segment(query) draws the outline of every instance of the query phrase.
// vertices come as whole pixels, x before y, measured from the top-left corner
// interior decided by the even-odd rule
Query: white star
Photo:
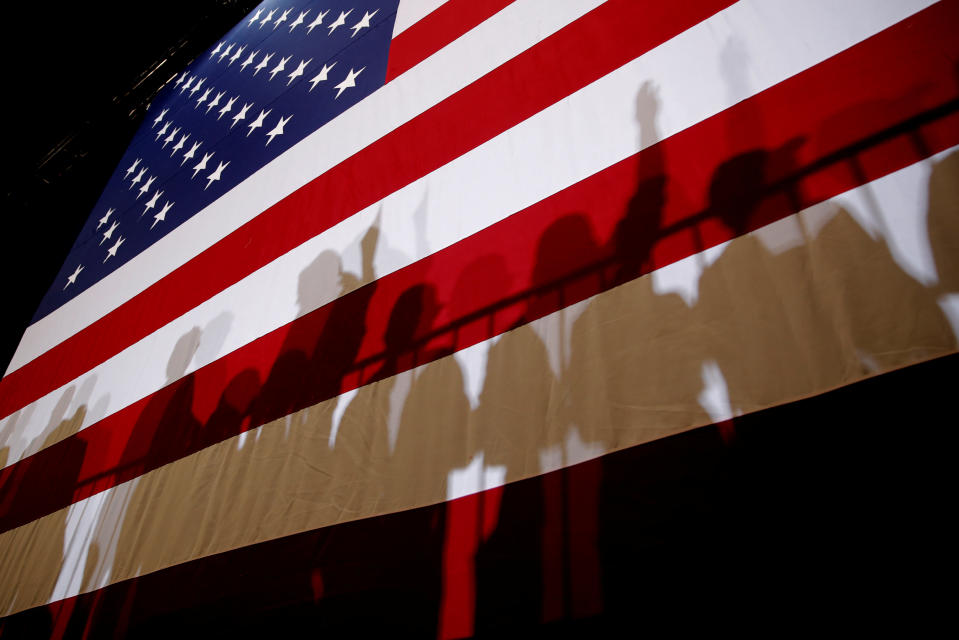
[[[222,172],[229,164],[229,162],[225,163],[220,162],[216,170],[209,175],[207,179],[209,183],[204,187],[204,191],[211,185],[213,181],[217,181],[220,180]]]
[[[291,115],[284,118],[281,117],[278,123],[271,131],[267,133],[268,139],[265,146],[272,142],[273,138],[284,133],[283,129],[285,124],[289,122],[293,115]]]
[[[208,154],[204,153],[204,155],[200,162],[194,167],[194,172],[191,178],[192,180],[197,176],[198,172],[206,168],[208,160],[211,159],[214,153],[210,153]]]
[[[271,9],[266,17],[262,20],[260,24],[260,28],[262,29],[265,24],[271,21],[274,14],[275,14],[276,10],[277,9]]]
[[[205,78],[201,78],[193,87],[190,92],[190,97],[192,98],[195,93],[200,89],[202,85],[205,81]]]
[[[177,79],[175,83],[175,87],[178,86],[184,81],[188,74],[188,71],[184,71],[181,76]]]
[[[210,56],[211,58],[217,54],[222,48],[225,43],[226,42],[221,42],[217,44],[217,46],[211,51]]]
[[[180,87],[181,94],[183,94],[186,89],[189,89],[193,82],[196,78],[196,76],[191,76],[191,77],[187,79],[185,83]]]
[[[231,57],[228,62],[228,67],[232,65],[242,54],[246,47],[245,45],[238,48],[235,53]]]
[[[219,111],[219,115],[217,119],[218,120],[232,109],[233,104],[237,100],[239,96],[235,96],[237,97],[230,98],[225,106]]]
[[[335,99],[339,97],[345,89],[355,87],[356,85],[355,80],[365,68],[365,67],[354,73],[352,68],[348,73],[347,77],[339,84],[333,88],[338,89]]]
[[[258,20],[264,9],[260,8],[256,12],[250,19],[248,24],[248,28],[250,27]]]
[[[121,236],[112,247],[110,247],[108,251],[106,256],[103,261],[105,263],[109,257],[115,256],[117,251],[122,244],[126,240]]]
[[[111,225],[104,234],[99,244],[102,245],[105,240],[110,239],[114,231],[119,225],[118,221],[114,220]]]
[[[305,16],[311,11],[309,10],[300,13],[296,19],[291,25],[289,31],[290,33],[298,26],[304,22]]]
[[[165,138],[162,147],[163,149],[169,143],[173,141],[180,131],[180,127],[177,127]]]
[[[334,23],[329,26],[329,31],[328,35],[331,35],[334,30],[340,26],[344,25],[347,17],[351,12],[352,14],[353,9],[348,10],[350,11],[345,12],[341,12],[339,16]]]
[[[329,9],[320,13],[308,27],[308,34],[312,32],[315,27],[320,25],[325,16],[329,13]]]
[[[156,203],[159,198],[165,192],[158,190],[154,194],[152,198],[146,203],[144,212],[141,213],[141,217],[150,209],[154,207]]]
[[[147,170],[147,168],[143,167],[131,181],[131,185],[127,188],[132,190],[132,187],[140,181]]]
[[[173,202],[167,201],[160,211],[154,217],[154,221],[150,228],[152,229],[156,224],[158,222],[165,220],[166,214],[173,205]]]
[[[254,121],[248,126],[249,130],[247,136],[248,137],[252,133],[254,129],[261,127],[263,124],[264,119],[268,116],[271,110],[263,111],[262,108],[260,113]]]
[[[365,12],[363,18],[357,24],[352,27],[353,33],[351,36],[351,38],[355,36],[362,28],[370,28],[370,19],[378,13],[378,9],[373,12],[374,13]]]
[[[153,122],[153,123],[150,128],[153,128],[158,124],[163,121],[163,119],[169,110],[168,108],[164,108],[162,111]]]
[[[334,62],[333,64],[329,65],[324,64],[324,65],[321,71],[309,81],[311,85],[310,91],[312,91],[319,82],[327,80],[328,72],[338,63]]]
[[[159,138],[165,134],[169,127],[172,122],[173,121],[167,121],[164,125],[158,132],[155,138],[155,140],[159,140]]]
[[[186,141],[190,136],[190,134],[186,133],[181,135],[181,137],[174,147],[172,149],[171,158],[175,155],[176,152],[183,148]]]
[[[292,55],[281,59],[277,65],[271,70],[270,75],[270,80],[272,80],[278,72],[284,70],[286,62],[292,57]]]
[[[253,77],[257,74],[259,70],[266,68],[270,59],[276,52],[272,52],[264,57],[264,58],[254,69]]]
[[[226,92],[222,91],[223,92],[218,92],[214,99],[209,103],[206,112],[208,114],[212,108],[218,104],[221,98]]]
[[[63,287],[64,291],[70,284],[74,284],[77,277],[84,268],[81,264],[76,269],[67,279],[67,284]]]
[[[104,216],[98,222],[96,229],[97,232],[102,225],[107,223],[111,215],[115,212],[115,208],[109,208]]]
[[[152,184],[155,180],[157,176],[150,176],[144,185],[138,190],[138,194],[135,199],[138,199],[142,195],[149,191]]]
[[[136,158],[132,165],[126,170],[124,178],[125,179],[134,171],[141,161],[141,159],[140,158]]]
[[[202,142],[194,142],[191,147],[186,153],[183,158],[181,162],[181,167],[188,160],[193,158],[197,150],[202,144]]]
[[[244,105],[238,113],[232,118],[233,122],[230,127],[232,129],[238,122],[246,117],[246,113],[253,104],[254,103],[244,104]]]
[[[259,52],[259,50],[256,50],[248,56],[248,57],[241,65],[240,72],[244,71],[247,66],[253,62],[256,56]]]
[[[289,76],[288,87],[292,82],[292,81],[298,77],[303,75],[306,67],[312,60],[312,59],[305,61],[301,60],[297,67]]]
[[[212,89],[208,87],[197,101],[197,102],[194,108],[198,108],[200,104],[206,101],[212,90]]]
[[[292,9],[288,9],[283,12],[281,16],[275,22],[273,29],[275,30],[282,22],[286,21],[288,16]]]
[[[220,55],[217,61],[217,63],[222,62],[223,58],[230,54],[234,46],[234,43],[230,43],[227,47]]]

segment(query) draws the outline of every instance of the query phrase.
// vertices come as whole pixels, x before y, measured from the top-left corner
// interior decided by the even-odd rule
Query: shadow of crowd
[[[637,91],[636,114],[642,151],[627,165],[635,176],[625,209],[602,225],[580,211],[557,216],[539,235],[524,274],[494,248],[473,257],[441,284],[427,276],[398,292],[386,291],[374,271],[374,257],[386,242],[376,222],[360,240],[361,273],[350,273],[339,256],[327,250],[299,275],[300,319],[290,324],[266,374],[252,367],[233,375],[205,418],[195,412],[195,374],[184,375],[202,340],[199,326],[182,336],[168,362],[168,385],[143,410],[118,465],[132,474],[175,467],[180,471],[135,478],[123,491],[122,515],[91,542],[80,582],[81,597],[7,618],[3,632],[16,636],[17,624],[70,636],[111,629],[106,635],[161,636],[188,625],[196,632],[249,634],[308,628],[334,633],[407,630],[440,637],[499,635],[537,628],[573,635],[642,615],[665,618],[694,599],[746,607],[728,588],[735,576],[750,583],[747,606],[781,604],[828,563],[843,563],[839,575],[877,575],[867,558],[879,546],[847,538],[885,520],[878,513],[908,508],[892,483],[880,479],[898,431],[878,426],[882,417],[931,416],[947,394],[932,382],[955,374],[955,359],[932,363],[921,384],[887,377],[845,389],[848,383],[956,351],[956,336],[939,300],[959,291],[959,152],[934,162],[928,184],[927,237],[938,280],[926,285],[901,267],[881,234],[870,233],[859,220],[872,215],[881,227],[880,206],[865,186],[868,212],[808,201],[803,186],[827,170],[849,172],[860,184],[872,179],[863,157],[882,144],[909,144],[916,161],[930,157],[922,127],[955,111],[925,112],[839,148],[814,148],[801,136],[767,147],[739,149],[743,131],[763,129],[762,115],[744,106],[727,121],[727,160],[709,170],[707,202],[692,215],[677,217],[676,206],[693,198],[677,180],[657,127],[659,105],[655,87],[646,83]],[[87,409],[71,389],[52,420],[44,446],[61,446],[57,467],[29,468],[16,486],[43,485],[72,496],[88,453],[75,433]],[[65,508],[45,517],[48,534],[31,554],[49,565],[35,573],[55,576],[70,535]],[[900,106],[875,101],[835,115],[816,136],[816,145],[835,136]],[[652,274],[681,255],[696,273],[694,293],[663,289]],[[462,358],[463,350],[483,354],[480,381]],[[841,597],[841,586],[820,584],[822,600]],[[886,494],[882,501],[855,474],[871,477]],[[332,282],[341,290],[335,302],[319,306]],[[469,475],[479,493],[452,486]],[[803,404],[769,408],[833,390]],[[35,586],[49,600],[55,584]],[[111,575],[130,578],[101,589]],[[703,400],[706,386],[720,401]]]

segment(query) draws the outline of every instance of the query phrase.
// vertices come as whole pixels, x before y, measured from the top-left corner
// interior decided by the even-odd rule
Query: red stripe
[[[386,78],[388,82],[410,69],[503,9],[515,0],[448,0],[444,4],[394,38],[391,43]]]
[[[409,637],[468,636],[500,623],[515,633],[550,621],[597,615],[624,615],[631,625],[646,624],[663,604],[701,613],[696,597],[729,598],[730,610],[756,609],[763,594],[780,604],[792,594],[807,616],[811,585],[818,601],[835,601],[846,611],[858,595],[874,611],[873,589],[902,605],[902,584],[921,589],[922,580],[903,580],[895,573],[897,548],[913,567],[935,566],[950,544],[942,505],[951,504],[951,431],[941,417],[952,415],[952,384],[959,374],[959,356],[954,355],[874,378],[818,396],[613,453],[575,466],[441,504],[310,531],[198,559],[0,620],[0,636],[56,637],[174,637],[189,628],[192,636],[295,637],[304,628],[333,637],[380,637],[406,626]],[[551,591],[567,592],[557,611],[550,608]],[[579,583],[588,575],[599,576],[586,593]],[[460,603],[442,597],[452,592],[468,594]],[[586,633],[561,637],[610,637]]]
[[[315,179],[112,312],[0,380],[0,415],[5,416],[67,383],[315,235],[492,138],[553,103],[728,6],[734,0],[690,0],[680,9],[659,0],[611,0]]]
[[[351,389],[466,347],[640,275],[890,173],[959,143],[959,90],[941,81],[959,58],[959,43],[948,26],[959,11],[958,0],[935,6],[837,56],[546,199],[469,238],[352,293],[265,336],[77,434],[3,470],[0,476],[0,529],[9,529],[251,428]],[[663,198],[655,189],[665,175],[668,189],[660,212],[645,205]]]

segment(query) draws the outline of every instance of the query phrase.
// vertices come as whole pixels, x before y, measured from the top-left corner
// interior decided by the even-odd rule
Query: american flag
[[[75,244],[56,282],[40,305],[34,319],[43,318],[96,283],[255,173],[283,152],[383,85],[396,2],[364,11],[346,3],[330,3],[297,11],[290,7],[264,7],[263,18],[239,24],[205,55],[173,78],[150,111],[152,117],[136,135]]]
[[[305,624],[336,633],[406,628],[419,634],[458,637],[629,613],[634,599],[657,602],[635,578],[646,566],[659,581],[674,575],[676,557],[656,565],[659,499],[709,520],[686,494],[658,494],[672,471],[652,471],[662,458],[683,469],[712,467],[749,434],[785,424],[954,373],[959,313],[956,147],[959,143],[959,1],[618,0],[270,1],[264,3],[166,84],[114,172],[0,382],[0,608],[6,631],[48,635],[270,632]]]

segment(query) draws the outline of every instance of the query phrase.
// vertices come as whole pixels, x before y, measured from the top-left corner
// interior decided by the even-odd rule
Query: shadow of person
[[[376,291],[373,262],[379,237],[379,229],[374,223],[361,240],[362,274],[358,276],[343,270],[340,258],[334,251],[324,251],[301,273],[298,282],[299,319],[289,325],[287,334],[272,367],[251,409],[253,426],[258,426],[338,395],[343,389],[345,379],[353,370],[359,350],[367,331],[366,311]]]
[[[727,518],[733,529],[722,533],[722,547],[744,553],[733,566],[746,582],[767,583],[791,589],[828,571],[841,583],[857,573],[856,584],[875,571],[873,559],[857,541],[847,545],[850,532],[863,530],[863,524],[845,510],[853,501],[865,519],[886,511],[883,506],[868,505],[869,492],[860,491],[856,472],[870,478],[870,444],[849,439],[860,429],[863,412],[848,404],[834,407],[841,415],[815,416],[796,409],[802,420],[790,423],[788,408],[778,423],[734,417],[809,398],[872,376],[955,351],[956,339],[932,292],[899,267],[882,237],[871,237],[848,211],[832,203],[825,203],[734,240],[699,279],[699,299],[688,322],[703,329],[706,344],[699,357],[702,362],[715,363],[718,381],[738,440],[741,424],[754,425],[744,435],[755,449],[784,436],[757,434],[756,427],[809,433],[802,442],[791,445],[799,476],[789,479],[769,465],[730,460],[730,470],[740,479],[734,504],[770,504],[762,519],[740,510]],[[846,598],[828,584],[821,593],[824,602]],[[829,564],[843,548],[841,569]],[[778,484],[762,487],[762,477],[777,478]],[[822,433],[820,424],[831,424],[836,432]],[[841,480],[822,487],[820,477]],[[751,597],[769,597],[756,591]],[[773,460],[782,452],[770,451]]]
[[[69,504],[79,482],[87,445],[82,438],[63,438],[63,434],[74,433],[83,420],[87,409],[86,404],[79,404],[71,417],[66,417],[71,401],[75,398],[72,386],[65,391],[51,417],[51,422],[44,430],[44,439],[38,450],[49,450],[50,454],[42,457],[44,464],[37,464],[38,457],[28,457],[16,477],[7,478],[0,492],[0,501],[6,506],[19,501],[27,501],[42,508],[48,514],[41,521],[35,520],[17,529],[14,535],[23,539],[15,548],[23,550],[19,555],[5,557],[0,579],[17,586],[9,602],[3,602],[5,609],[16,609],[19,602],[31,606],[50,601],[62,572],[74,570],[65,564],[67,547],[72,541],[67,539],[67,524],[69,509],[56,507],[62,504]],[[36,612],[23,614],[34,621],[49,614]]]
[[[431,284],[416,284],[405,290],[398,298],[393,308],[384,335],[385,350],[383,366],[373,375],[373,379],[382,379],[416,366],[420,362],[426,362],[439,355],[430,354],[421,341],[424,335],[432,330],[440,309],[436,288]]]
[[[29,422],[29,418],[32,417],[33,409],[21,409],[11,414],[6,418],[2,428],[0,428],[0,447],[9,451],[13,435],[18,433],[17,428],[18,424],[25,424]]]
[[[369,377],[372,382],[361,387],[343,414],[334,449],[334,460],[340,493],[336,500],[345,513],[368,512],[367,504],[381,504],[384,499],[397,500],[396,504],[411,504],[406,500],[416,494],[417,487],[406,483],[386,488],[390,472],[413,473],[409,470],[396,469],[391,461],[399,440],[404,408],[415,380],[413,368],[418,357],[427,357],[417,340],[431,329],[439,308],[435,289],[432,285],[418,284],[407,289],[398,296],[384,330],[382,362]],[[413,466],[421,466],[426,461],[421,461]]]
[[[336,456],[327,446],[333,416],[348,375],[353,375],[357,356],[367,330],[366,310],[376,290],[373,262],[379,236],[378,220],[360,239],[362,273],[358,275],[344,270],[340,256],[331,250],[320,253],[299,275],[297,286],[297,319],[290,324],[262,386],[257,370],[244,370],[229,382],[204,429],[215,439],[257,428],[256,432],[237,438],[235,445],[221,449],[219,462],[231,472],[218,474],[210,490],[211,498],[226,494],[238,496],[235,504],[212,499],[206,507],[210,521],[218,523],[197,534],[195,545],[220,549],[289,533],[290,523],[277,521],[278,516],[288,520],[291,510],[307,521],[337,522],[335,504],[315,505],[304,511],[298,506],[304,501],[328,499],[344,479],[342,471],[350,465],[337,465]],[[327,606],[327,594],[336,587],[336,579],[326,579],[323,563],[327,532],[324,528],[311,538],[314,542],[294,551],[276,567],[285,574],[275,590],[253,605],[282,630],[336,627],[337,605]],[[264,501],[269,486],[289,488]],[[256,532],[252,539],[232,529]],[[218,461],[206,458],[207,468],[214,468]],[[326,581],[332,584],[328,590],[316,587]]]
[[[420,573],[417,584],[420,599],[410,608],[434,636],[439,628],[444,591],[449,587],[444,563],[448,556],[449,537],[455,506],[445,501],[450,498],[449,479],[453,471],[467,466],[474,454],[474,444],[469,425],[470,405],[465,392],[466,382],[458,360],[452,357],[437,357],[448,352],[447,346],[420,351],[419,358],[424,358],[430,363],[398,377],[409,376],[409,389],[401,408],[398,432],[388,434],[396,441],[390,461],[390,482],[402,489],[401,501],[414,505],[441,504],[432,514],[425,513],[417,519],[417,531],[410,531],[414,540],[403,546],[408,560],[390,563],[397,577],[410,573],[414,565]],[[431,327],[440,307],[430,293],[420,292],[423,327]],[[463,295],[458,281],[453,296]],[[452,307],[459,310],[454,299]]]
[[[222,393],[216,408],[207,420],[202,431],[205,446],[216,443],[246,431],[251,425],[251,414],[250,410],[253,402],[260,392],[260,379],[259,372],[254,369],[246,369],[232,378]]]
[[[662,145],[642,145],[636,190],[611,239],[619,286],[591,300],[573,327],[571,360],[562,385],[569,396],[569,420],[584,458],[651,442],[712,421],[701,400],[713,333],[709,324],[696,322],[695,292],[687,302],[681,295],[656,290],[657,274],[636,277],[663,266],[655,261],[655,248],[671,231],[662,227],[671,187]],[[619,466],[604,459],[601,465],[582,465],[601,475],[592,503],[593,544],[573,545],[577,549],[598,547],[604,611],[613,616],[627,613],[654,594],[635,580],[639,574],[675,586],[668,578],[668,561],[633,552],[639,548],[655,548],[658,540],[677,524],[670,511],[702,502],[702,495],[662,490],[657,484],[666,477],[682,483],[682,474],[664,474],[653,460],[644,460],[651,467],[633,470],[634,479],[625,479]],[[800,140],[796,139],[771,152],[758,149],[736,155],[715,171],[709,190],[709,208],[700,218],[717,217],[734,234],[740,234],[761,220],[766,192],[756,186],[771,184],[789,175]],[[654,93],[645,85],[640,92],[641,139],[658,140],[655,117],[658,106]],[[640,502],[632,507],[623,505],[623,495]],[[636,515],[622,519],[624,511]],[[659,501],[675,501],[672,507]],[[631,482],[627,491],[622,483]]]
[[[959,151],[954,151],[934,164],[930,175],[928,187],[928,208],[927,223],[928,239],[938,277],[937,290],[944,295],[959,293]]]
[[[440,307],[433,285],[419,284],[402,291],[393,307],[382,338],[385,345],[382,363],[369,378],[374,381],[360,388],[342,414],[326,471],[330,479],[328,496],[334,520],[346,521],[367,515],[389,513],[444,501],[447,467],[460,463],[464,441],[455,429],[465,429],[467,408],[458,367],[445,359],[413,372],[409,370],[418,358],[431,358],[438,354],[424,353],[420,340],[432,328]],[[413,510],[401,517],[402,531],[376,531],[379,520],[373,519],[368,535],[389,537],[390,544],[365,544],[362,559],[356,556],[357,539],[352,527],[331,527],[321,532],[310,560],[309,590],[315,603],[308,616],[314,628],[333,633],[380,631],[399,627],[418,634],[435,633],[439,602],[443,520],[428,510]]]
[[[43,444],[37,450],[46,448],[77,433],[84,425],[90,411],[91,397],[97,381],[97,375],[87,375],[80,385],[75,396],[71,398],[73,387],[65,394],[51,418],[49,425],[43,431]],[[66,418],[66,413],[70,410],[60,404],[66,399],[70,400],[69,405],[76,407],[71,418]]]
[[[702,274],[696,314],[697,322],[716,331],[710,356],[717,362],[725,381],[732,413],[747,412],[840,386],[874,373],[904,366],[954,349],[955,338],[932,293],[900,268],[882,238],[873,238],[843,209],[826,203],[814,211],[827,219],[812,238],[788,220],[737,240]],[[778,233],[792,234],[794,246],[776,253],[766,248],[762,240]]]
[[[561,386],[568,395],[570,433],[567,444],[569,463],[607,453],[598,464],[585,463],[569,470],[579,476],[574,486],[594,486],[589,496],[580,497],[580,515],[574,522],[583,530],[572,549],[580,557],[591,558],[582,571],[592,568],[600,602],[589,601],[589,590],[578,596],[608,620],[656,615],[658,599],[675,587],[669,568],[685,566],[658,544],[664,536],[681,533],[672,517],[688,503],[700,500],[698,495],[683,488],[691,467],[671,468],[655,453],[637,456],[627,469],[607,452],[653,442],[711,420],[699,401],[702,385],[701,371],[703,354],[707,351],[702,327],[690,322],[691,309],[678,293],[658,293],[649,274],[615,287],[592,300],[574,324],[571,339],[571,359]],[[680,489],[663,486],[676,480]]]
[[[777,148],[770,150],[758,148],[748,150],[735,155],[724,162],[714,171],[708,191],[709,204],[704,217],[717,219],[736,237],[779,218],[778,211],[771,206],[777,198],[786,197],[794,210],[798,210],[799,196],[793,192],[789,182],[784,183],[796,170],[796,154],[804,142],[803,137],[795,137]]]
[[[636,117],[640,132],[640,149],[636,188],[621,219],[616,225],[611,242],[618,266],[615,276],[617,282],[626,282],[652,267],[652,251],[659,237],[667,195],[668,181],[666,175],[666,162],[663,145],[658,143],[662,137],[657,124],[660,104],[656,88],[650,81],[641,86],[636,97]]]
[[[76,394],[72,384],[60,397],[40,438],[29,450],[44,451],[43,457],[27,457],[23,465],[11,470],[20,471],[15,477],[4,478],[0,492],[0,501],[6,509],[21,509],[13,501],[36,508],[38,515],[47,514],[18,528],[14,535],[23,536],[24,542],[18,547],[25,552],[7,557],[0,574],[0,584],[17,585],[13,603],[21,601],[21,606],[48,602],[82,570],[75,556],[76,549],[83,545],[74,538],[78,514],[74,508],[61,508],[73,502],[74,492],[85,482],[82,473],[88,443],[81,437],[73,437],[87,419],[89,402],[98,377],[91,375],[84,380]],[[14,618],[49,620],[50,625],[57,623],[50,613],[62,614],[62,608],[39,607],[19,614]],[[7,571],[18,572],[18,578],[9,578]],[[17,422],[18,414],[14,414],[8,428]],[[17,629],[17,621],[6,629]],[[6,609],[9,602],[4,601],[1,606]],[[76,407],[70,416],[70,406]],[[12,637],[19,637],[15,630]]]
[[[288,325],[284,340],[264,382],[250,408],[253,426],[258,426],[291,413],[302,406],[304,401],[312,392],[310,381],[316,374],[311,362],[315,351],[320,345],[321,338],[327,329],[324,309],[316,307],[332,298],[340,287],[341,267],[340,257],[335,252],[327,250],[318,255],[300,274],[298,280],[298,320]]]
[[[469,406],[464,389],[464,378],[456,358],[440,358],[447,348],[419,349],[418,359],[425,359],[429,364],[417,368],[412,372],[410,388],[401,408],[398,430],[388,432],[392,454],[390,463],[391,475],[410,491],[410,504],[426,504],[447,498],[447,476],[451,470],[466,465],[472,454],[469,435],[467,430]],[[407,291],[415,302],[406,303],[407,293],[400,297],[393,317],[419,312],[420,327],[430,328],[442,305],[435,298],[435,290],[429,286],[418,286]],[[388,350],[392,352],[404,343],[410,344],[420,331],[408,336],[405,322],[389,325],[402,335],[387,332]]]
[[[574,333],[572,374],[581,376],[563,387],[573,389],[571,424],[582,422],[606,431],[591,437],[613,449],[654,439],[653,443],[603,458],[600,537],[606,610],[633,620],[658,612],[679,593],[686,604],[697,585],[722,586],[721,571],[749,569],[735,560],[717,561],[728,550],[753,552],[766,566],[753,576],[777,587],[804,574],[800,564],[823,569],[823,564],[806,551],[776,546],[786,540],[807,542],[834,526],[814,511],[810,522],[770,522],[753,514],[744,521],[763,525],[756,533],[741,527],[735,535],[714,528],[718,521],[709,514],[730,502],[709,490],[710,479],[723,475],[723,449],[730,446],[718,428],[699,429],[670,439],[663,436],[747,412],[819,394],[870,375],[955,351],[955,337],[931,292],[901,269],[882,238],[870,237],[849,213],[829,203],[764,228],[783,201],[796,206],[797,155],[804,138],[795,138],[774,149],[743,150],[714,171],[703,218],[717,218],[734,238],[713,263],[698,261],[689,306],[673,294],[657,294],[653,278],[641,278],[600,295],[581,316]],[[624,421],[619,415],[646,406],[667,417],[660,432],[643,435],[640,426],[651,420]],[[930,211],[931,244],[940,243],[944,263],[952,262],[954,239],[945,220],[934,222]],[[955,221],[955,180],[942,177],[940,211]],[[723,411],[706,411],[705,392],[724,397]],[[783,499],[772,490],[758,491],[768,502]],[[765,536],[777,541],[763,540],[758,555],[748,544]],[[846,407],[850,423],[858,420],[855,407]],[[813,467],[800,471],[811,478],[820,472]],[[801,427],[815,432],[817,424],[811,420]],[[615,391],[597,388],[597,378]],[[761,120],[741,125],[762,128]],[[699,592],[722,601],[719,593]],[[775,576],[784,567],[794,572]],[[636,371],[647,363],[651,372]],[[733,539],[745,533],[748,542]],[[784,533],[788,526],[801,532]]]
[[[321,439],[325,450],[332,403],[313,404],[337,396],[343,377],[353,366],[365,328],[365,308],[376,286],[362,287],[373,279],[372,260],[378,230],[374,227],[363,236],[364,276],[343,273],[338,254],[322,252],[300,275],[297,285],[298,320],[291,323],[263,384],[257,369],[244,369],[226,383],[217,404],[193,443],[196,455],[177,461],[165,473],[138,478],[124,515],[111,575],[128,577],[179,561],[185,551],[202,554],[205,549],[220,550],[289,533],[289,521],[284,529],[276,515],[297,509],[299,496],[325,495],[315,487],[302,487],[302,491],[282,492],[265,501],[266,488],[278,484],[285,487],[326,477],[315,469],[326,469],[329,453],[313,450],[304,453],[299,447],[315,447]],[[287,572],[281,589],[255,605],[261,610],[288,610],[295,619],[310,618],[314,597],[310,549],[283,565]],[[137,593],[136,580],[131,580],[129,589],[112,591],[112,601],[101,603],[102,610],[126,612],[122,622],[130,633],[156,633],[174,619],[142,619],[141,598],[152,597]],[[196,527],[179,515],[185,509],[202,509],[204,527]],[[261,425],[265,429],[209,450],[201,448]],[[187,505],[176,503],[178,495]]]
[[[558,383],[570,358],[568,333],[571,319],[566,310],[549,314],[569,299],[581,299],[575,289],[584,285],[583,271],[596,270],[600,252],[594,233],[583,214],[569,214],[552,223],[540,236],[523,313],[519,325],[500,336],[488,351],[485,380],[472,421],[477,445],[486,468],[501,469],[505,483],[535,476],[564,464],[567,438],[567,396]],[[564,475],[558,483],[553,476],[518,484],[506,484],[499,493],[498,509],[483,508],[495,524],[480,542],[475,561],[476,587],[475,629],[478,634],[490,634],[569,616],[577,604],[571,600],[572,578],[569,523],[588,514],[575,511]],[[501,266],[501,278],[509,277]],[[575,576],[586,582],[586,575]]]
[[[168,545],[176,545],[182,537],[169,529],[164,533],[173,535],[153,536],[141,526],[147,512],[162,503],[157,499],[167,487],[142,482],[137,476],[161,464],[177,459],[193,438],[197,438],[201,426],[193,411],[195,383],[193,375],[184,375],[189,367],[200,344],[202,330],[198,327],[193,327],[178,339],[167,363],[167,385],[151,397],[141,413],[121,456],[118,471],[135,478],[117,535],[114,565],[110,569],[111,575],[128,576],[139,575],[139,566],[150,565],[150,561],[141,558],[135,567],[132,563],[144,552],[148,558],[151,553],[162,555]],[[126,600],[120,608],[129,612],[134,608],[136,589],[129,589],[123,596]],[[118,621],[118,631],[123,634],[130,619]]]
[[[161,390],[152,395],[140,414],[127,442],[118,467],[132,477],[165,462],[178,458],[179,452],[188,447],[187,443],[198,434],[200,425],[193,412],[193,403],[195,382],[193,375],[185,375],[199,346],[202,332],[199,327],[193,327],[177,340],[166,367],[167,383]]]
[[[545,476],[543,482],[562,483],[558,535],[562,541],[552,582],[563,585],[561,616],[570,619],[629,609],[638,605],[622,587],[626,574],[642,575],[640,567],[617,561],[600,550],[630,544],[629,536],[605,526],[613,520],[608,511],[617,488],[609,485],[622,479],[610,476],[603,464],[575,464],[610,451],[659,438],[708,419],[696,398],[701,389],[700,366],[696,353],[694,334],[684,321],[690,310],[680,295],[656,293],[651,276],[637,277],[659,266],[654,253],[665,232],[663,227],[670,186],[664,146],[656,143],[661,138],[656,121],[660,103],[653,85],[646,83],[637,94],[636,114],[640,129],[640,147],[635,191],[608,241],[606,253],[612,257],[610,268],[617,286],[581,305],[570,330],[568,364],[562,371],[559,386],[563,404],[565,431],[557,443],[561,455],[556,467],[566,467],[563,471]]]
[[[456,454],[446,457],[442,486],[448,498],[461,497],[445,504],[444,534],[440,546],[442,553],[442,592],[439,615],[439,637],[468,637],[476,631],[477,565],[477,550],[497,521],[496,510],[498,504],[492,494],[478,493],[463,498],[463,494],[485,488],[488,445],[500,437],[489,430],[491,416],[471,411],[461,386],[455,393],[458,411],[464,412],[460,426],[451,425],[450,434],[454,438],[445,446]],[[438,382],[442,376],[449,376],[454,386],[461,384],[469,386],[469,394],[478,409],[484,406],[482,393],[489,393],[489,355],[491,347],[482,341],[492,337],[495,313],[500,307],[502,291],[510,290],[513,278],[500,254],[486,254],[473,260],[457,275],[449,305],[469,321],[458,327],[453,336],[454,344],[458,350],[479,341],[473,348],[458,352],[454,361],[459,363],[452,375],[439,371],[431,372]],[[429,401],[428,395],[423,392],[421,401],[425,410]],[[452,362],[440,361],[447,368],[452,368]],[[509,431],[508,425],[501,425],[504,431]],[[494,357],[494,367],[499,359]]]
[[[366,377],[366,384],[358,389],[347,407],[343,409],[335,439],[331,443],[335,451],[331,461],[333,477],[332,500],[342,513],[342,520],[352,519],[352,514],[372,513],[370,505],[382,504],[385,499],[383,483],[390,470],[390,461],[398,436],[402,411],[413,381],[412,367],[416,359],[417,347],[415,337],[429,327],[438,310],[435,289],[428,285],[415,285],[398,295],[382,337],[385,346],[379,366]]]

